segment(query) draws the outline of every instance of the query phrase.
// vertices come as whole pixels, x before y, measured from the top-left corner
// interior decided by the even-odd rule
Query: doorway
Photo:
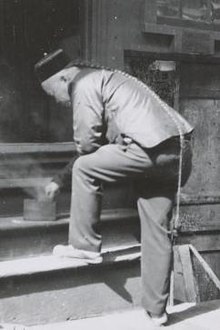
[[[34,64],[42,57],[45,52],[49,52],[60,47],[64,48],[69,54],[73,56],[79,52],[80,45],[80,11],[79,0],[67,0],[64,2],[61,0],[1,0],[0,3],[0,143],[58,142],[72,140],[71,113],[67,111],[63,115],[63,109],[45,96],[33,72]]]

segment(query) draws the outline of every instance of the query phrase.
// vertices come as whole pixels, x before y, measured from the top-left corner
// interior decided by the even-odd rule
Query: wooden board
[[[174,247],[174,300],[180,301],[191,302],[197,302],[218,299],[220,298],[220,282],[216,275],[208,264],[197,250],[190,244]]]
[[[214,44],[211,37],[210,32],[191,30],[192,31],[187,30],[183,30],[182,37],[182,52],[184,53],[199,54],[209,54],[213,53],[214,49]]]
[[[195,248],[191,245],[190,244],[190,248],[192,255],[192,261],[193,271],[195,278],[197,282],[199,294],[199,300],[202,301],[206,301],[211,300],[220,299],[220,281],[215,274],[211,268],[202,257]]]
[[[186,186],[183,190],[187,193],[208,194],[214,195],[220,191],[220,182],[218,179],[220,176],[220,143],[219,145],[220,132],[219,128],[220,122],[220,118],[219,114],[220,104],[218,100],[204,99],[181,99],[180,108],[183,114],[195,128],[193,147],[193,167],[191,176]]]
[[[183,245],[177,247],[182,270],[183,281],[183,285],[186,297],[186,301],[189,302],[198,302],[199,298],[197,290],[194,279],[194,275],[191,260],[189,245]]]

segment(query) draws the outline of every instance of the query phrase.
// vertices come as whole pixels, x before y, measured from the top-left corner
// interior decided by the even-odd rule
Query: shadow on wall
[[[22,115],[21,100],[21,96],[17,87],[16,86],[16,77],[15,73],[5,59],[0,59],[0,119],[1,117],[0,124],[0,142],[16,142],[20,140],[24,129],[23,122],[20,118]]]

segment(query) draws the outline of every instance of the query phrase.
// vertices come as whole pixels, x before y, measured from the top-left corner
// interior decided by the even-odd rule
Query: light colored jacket
[[[77,76],[72,83],[71,96],[73,111],[73,123],[74,141],[79,154],[91,153],[105,143],[117,143],[118,136],[125,136],[129,137],[145,148],[151,148],[172,137],[179,135],[179,130],[184,134],[192,132],[193,128],[180,114],[166,104],[150,89],[136,79],[120,72],[111,72],[113,71],[84,68]]]

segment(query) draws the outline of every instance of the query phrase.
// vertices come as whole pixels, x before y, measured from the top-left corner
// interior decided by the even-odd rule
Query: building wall
[[[220,119],[219,115],[220,111],[220,64],[198,63],[183,63],[181,67],[180,107],[182,111],[195,127],[194,154],[194,166],[195,170],[192,174],[189,187],[187,192],[197,191],[198,194],[218,194],[220,190],[220,184],[219,180],[215,180],[220,176],[220,147],[219,143],[220,135]]]
[[[218,52],[216,47],[210,42],[206,44],[206,58],[202,56],[201,50],[197,59],[196,49],[187,48],[185,44],[184,33],[190,32],[188,28],[182,27],[179,29],[177,34],[173,35],[172,26],[168,25],[164,27],[165,33],[161,29],[160,25],[156,23],[149,22],[150,18],[149,11],[152,10],[151,1],[133,0],[126,1],[118,0],[111,1],[105,0],[98,0],[90,2],[90,8],[93,19],[90,28],[90,36],[93,46],[89,55],[91,60],[106,64],[112,67],[117,67],[122,69],[126,69],[126,55],[131,54],[148,58],[152,56],[159,59],[169,59],[174,60],[179,63],[179,91],[180,95],[179,102],[179,106],[180,110],[191,123],[196,126],[194,143],[195,147],[195,155],[194,166],[197,170],[192,175],[190,182],[186,191],[190,193],[217,193],[220,187],[216,180],[219,174],[219,148],[217,142],[219,138],[218,128],[219,128],[218,112],[220,95],[219,90],[219,80],[220,62],[217,58]],[[199,26],[194,29],[190,28],[192,42],[198,33],[205,33],[204,28]],[[211,39],[216,41],[219,37],[219,33],[215,32],[209,33]],[[210,58],[215,58],[216,62],[212,63]],[[213,51],[213,57],[207,57]],[[182,39],[177,42],[177,38]],[[95,33],[98,29],[99,33]],[[205,45],[203,51],[205,53]],[[199,52],[199,45],[197,51]]]
[[[193,171],[189,181],[182,191],[187,197],[187,203],[182,209],[181,221],[196,232],[202,228],[207,228],[209,238],[212,242],[212,232],[220,232],[219,220],[220,202],[220,186],[218,178],[220,174],[219,149],[219,129],[220,83],[219,79],[220,73],[219,43],[220,37],[220,31],[218,19],[214,17],[212,12],[207,12],[207,16],[202,16],[200,7],[196,12],[199,16],[193,22],[193,15],[195,2],[187,2],[190,8],[183,8],[183,18],[165,17],[161,14],[165,7],[161,6],[159,17],[157,13],[157,1],[151,0],[131,0],[127,1],[119,0],[110,1],[106,0],[95,0],[90,2],[86,1],[88,11],[93,15],[87,36],[92,46],[86,54],[88,60],[108,65],[114,68],[127,69],[125,59],[132,55],[137,58],[142,57],[177,61],[179,68],[179,95],[176,107],[195,127],[193,144],[194,148]],[[220,250],[219,241],[213,241],[208,250],[203,252],[205,257],[216,272],[220,277],[220,266],[218,261]]]

